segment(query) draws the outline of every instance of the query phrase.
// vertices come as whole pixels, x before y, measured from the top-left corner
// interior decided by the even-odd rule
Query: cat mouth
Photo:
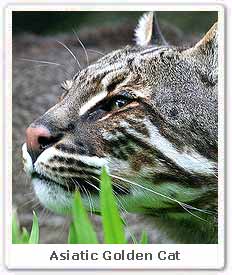
[[[22,148],[23,158],[24,170],[29,178],[33,181],[34,180],[46,186],[46,185],[50,187],[55,187],[53,186],[59,187],[64,191],[70,193],[74,193],[72,192],[79,191],[80,193],[84,193],[86,189],[87,190],[92,193],[98,193],[98,189],[96,186],[94,189],[94,183],[97,187],[98,183],[95,179],[95,181],[92,185],[88,184],[88,180],[87,180],[83,178],[79,175],[72,177],[63,178],[57,179],[52,177],[48,175],[44,172],[40,173],[41,169],[37,169],[35,165],[33,164],[30,156],[27,150],[27,147],[25,143]]]
[[[89,194],[99,194],[100,188],[99,189],[99,184],[96,185],[96,181],[95,184],[90,184],[90,182],[78,177],[79,178],[72,178],[66,181],[66,184],[61,183],[49,177],[34,171],[31,175],[31,180],[35,179],[39,180],[45,184],[50,185],[50,186],[55,185],[62,188],[65,191],[71,193],[78,191],[85,194],[87,192],[86,191],[91,193]],[[122,195],[126,195],[130,193],[130,191],[124,188],[124,189],[114,186],[113,185],[113,190],[118,194]]]
[[[78,190],[76,189],[78,189],[76,185],[71,183],[65,185],[60,183],[59,182],[52,179],[42,174],[40,174],[34,171],[33,173],[32,171],[31,177],[32,181],[33,179],[37,179],[49,185],[56,185],[60,187],[65,191],[68,192],[73,192]]]
[[[65,180],[62,183],[47,176],[43,174],[37,173],[39,172],[34,171],[31,175],[32,180],[35,179],[39,180],[44,183],[50,185],[50,186],[55,185],[62,188],[65,191],[71,193],[78,191],[81,193],[86,193],[86,191],[90,192],[91,194],[95,193],[98,194],[98,189],[96,186],[94,189],[93,185],[89,185],[86,180],[79,177],[70,178]]]
[[[91,175],[88,175],[88,172],[84,173],[84,175],[78,174],[70,175],[69,177],[65,177],[62,175],[58,175],[58,178],[46,173],[40,166],[33,164],[30,156],[27,150],[26,144],[24,144],[22,148],[23,156],[24,170],[28,176],[32,179],[33,184],[37,183],[41,184],[45,187],[49,187],[53,188],[57,187],[67,193],[73,193],[78,190],[81,193],[86,194],[86,192],[95,195],[99,195],[100,187],[100,181],[99,176],[96,175],[92,178]],[[130,193],[130,190],[126,188],[122,188],[116,185],[113,185],[113,190],[119,195],[126,195]]]

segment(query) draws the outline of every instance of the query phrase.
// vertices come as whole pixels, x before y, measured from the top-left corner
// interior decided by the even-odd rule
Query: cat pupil
[[[119,108],[125,105],[126,104],[126,100],[121,99],[117,99],[119,100],[116,100],[115,105],[115,107]]]
[[[120,108],[127,104],[128,100],[127,100],[123,98],[119,98],[112,100],[106,104],[104,106],[102,109],[109,112],[116,109]]]

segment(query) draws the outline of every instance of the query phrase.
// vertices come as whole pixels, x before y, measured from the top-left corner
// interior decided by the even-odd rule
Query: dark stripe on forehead
[[[104,64],[104,66],[100,65],[99,67],[94,65],[93,66],[89,72],[88,78],[91,79],[88,81],[93,82],[97,81],[99,83],[103,81],[104,81],[105,76],[106,78],[108,74],[115,73],[113,74],[117,75],[117,72],[123,68],[123,65],[120,66],[116,65],[116,67],[113,67],[109,68],[111,66],[112,65],[108,63],[107,66]],[[112,79],[113,81],[117,82],[117,80],[116,79]],[[107,67],[108,66],[109,66],[108,68]],[[98,72],[99,71],[101,72]]]
[[[169,48],[165,46],[166,47],[161,47],[163,46],[159,47],[154,47],[141,52],[140,51],[140,55],[143,55],[141,56],[148,54],[150,54],[156,52],[160,50],[168,50]]]
[[[84,69],[76,74],[73,79],[76,80],[78,79],[79,82],[86,82],[86,77],[88,76],[89,81],[96,81],[101,82],[104,77],[108,74],[112,72],[117,72],[117,70],[122,68],[122,66],[108,69],[110,68],[106,67],[112,65],[109,63],[107,63],[107,65],[101,62],[98,62],[92,65],[91,65],[85,69]]]

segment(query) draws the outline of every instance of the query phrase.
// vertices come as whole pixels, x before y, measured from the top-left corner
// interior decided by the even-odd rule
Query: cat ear
[[[135,40],[137,45],[140,46],[148,46],[149,44],[160,45],[168,45],[161,32],[158,22],[157,17],[155,12],[150,12],[143,14],[143,15],[139,20],[138,24],[135,30]]]
[[[194,46],[184,51],[183,54],[184,54],[199,61],[202,65],[210,70],[214,69],[217,70],[218,62],[218,25],[216,22],[211,28],[199,42]]]

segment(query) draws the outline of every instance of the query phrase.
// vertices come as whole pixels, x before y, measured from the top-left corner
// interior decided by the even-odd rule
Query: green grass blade
[[[97,244],[98,242],[96,234],[89,219],[86,211],[83,205],[81,198],[80,193],[75,193],[74,198],[72,210],[73,222],[76,234],[77,242],[81,244]],[[69,237],[71,238],[72,237],[73,239],[73,235]],[[74,233],[73,231],[72,234]]]
[[[12,219],[12,242],[13,244],[17,244],[20,243],[20,231],[17,219],[17,217],[16,213],[14,213]]]
[[[110,244],[122,244],[126,243],[126,239],[125,236],[123,223],[120,217],[115,198],[113,194],[112,186],[110,177],[108,175],[105,168],[103,167],[101,178],[100,204],[101,208],[103,226],[104,234],[104,239],[105,243]]]
[[[76,244],[78,243],[76,230],[75,229],[73,222],[70,224],[68,238],[68,244]]]
[[[133,232],[132,232],[128,226],[126,225],[128,225],[126,221],[121,217],[122,222],[125,228],[127,226],[127,230],[131,239],[133,244],[138,244],[138,241],[137,241],[135,236]]]
[[[31,244],[38,244],[39,242],[39,226],[38,219],[35,212],[33,210],[33,222],[31,231],[29,241],[28,243]]]
[[[29,242],[30,235],[29,234],[26,228],[24,227],[22,228],[21,243],[24,244],[28,244]]]
[[[141,244],[148,244],[148,236],[146,232],[147,231],[143,231],[141,236],[140,243]]]

